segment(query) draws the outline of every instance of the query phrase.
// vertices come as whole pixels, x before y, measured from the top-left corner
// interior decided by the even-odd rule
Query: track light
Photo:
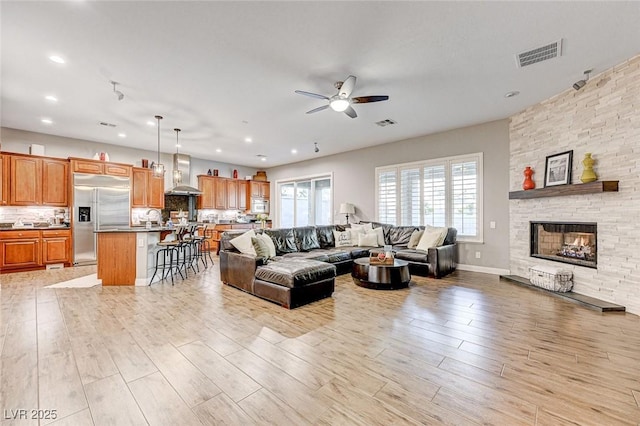
[[[577,91],[584,87],[589,79],[589,74],[593,71],[590,69],[584,71],[584,79],[579,80],[573,84],[573,88]]]
[[[113,91],[116,95],[118,100],[120,101],[124,99],[124,95],[121,91],[117,90],[116,89],[116,85],[120,83],[118,83],[114,81],[110,81],[110,82],[113,86]]]

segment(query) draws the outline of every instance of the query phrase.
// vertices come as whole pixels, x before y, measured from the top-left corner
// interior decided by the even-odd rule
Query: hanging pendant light
[[[173,175],[173,179],[174,187],[182,182],[182,171],[177,168],[177,163],[178,162],[174,163]],[[179,149],[180,145],[179,144],[178,135],[181,130],[182,129],[177,128],[173,128],[176,133],[176,157],[179,153]]]
[[[158,136],[157,138],[158,140],[157,163],[154,165],[153,170],[153,175],[157,177],[161,177],[164,176],[165,170],[165,169],[164,165],[160,163],[160,120],[164,118],[160,115],[156,115],[155,118],[156,118],[158,122],[157,126]]]

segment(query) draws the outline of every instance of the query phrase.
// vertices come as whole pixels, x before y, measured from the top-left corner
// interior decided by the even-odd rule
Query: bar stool
[[[178,262],[178,243],[175,241],[164,242],[164,241],[157,244],[160,248],[156,253],[156,258],[154,272],[150,281],[149,286],[152,284],[157,273],[160,272],[160,279],[165,280],[170,274],[172,286],[174,284],[174,276],[173,272],[175,268],[178,273],[184,279],[180,270]]]
[[[213,264],[209,251],[210,247],[206,238],[206,233],[207,225],[205,225],[200,231],[196,230],[196,234],[192,237],[195,241],[197,247],[196,258],[195,262],[197,266],[198,261],[201,261],[205,269],[208,267],[207,256],[208,255],[211,262]]]

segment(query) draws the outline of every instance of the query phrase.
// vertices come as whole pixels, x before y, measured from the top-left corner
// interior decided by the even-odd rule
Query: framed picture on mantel
[[[560,185],[570,184],[571,182],[572,160],[573,150],[552,155],[546,157],[544,186],[546,187]]]

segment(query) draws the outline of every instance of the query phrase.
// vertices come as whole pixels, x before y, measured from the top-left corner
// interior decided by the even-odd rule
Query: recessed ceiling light
[[[124,133],[120,133],[117,135],[121,138],[126,138],[126,134]]]
[[[43,118],[42,120],[41,118],[41,122],[45,124],[52,124],[53,122],[52,120],[47,118]]]
[[[56,63],[60,64],[64,64],[65,62],[65,60],[59,56],[55,55],[53,55],[49,57],[50,60]]]
[[[218,147],[215,151],[218,153],[221,153],[223,151],[219,148]]]
[[[520,92],[518,91],[509,91],[511,92],[507,92],[504,96],[505,98],[509,98],[514,97],[520,94]]]
[[[246,143],[250,143],[252,142],[252,138],[248,137],[247,137],[244,139]]]
[[[262,157],[261,160],[261,161],[265,161],[268,159],[266,157]]]
[[[180,148],[183,146],[180,144],[176,144],[176,148]]]
[[[52,102],[57,102],[58,100],[55,96],[51,95],[47,95],[46,97],[45,95],[45,99]]]
[[[150,126],[155,126],[156,124],[156,123],[151,121],[147,121],[146,124]]]
[[[296,154],[297,153],[297,149],[292,149],[291,152],[292,154]]]

